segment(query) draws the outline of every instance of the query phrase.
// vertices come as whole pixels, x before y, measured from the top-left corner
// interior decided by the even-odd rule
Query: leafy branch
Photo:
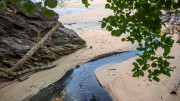
[[[176,9],[180,8],[180,0],[176,2],[173,0],[107,0],[108,3],[104,6],[108,9],[109,9],[113,10],[114,14],[114,15],[108,17],[103,19],[102,26],[100,27],[105,28],[109,31],[110,31],[113,36],[120,36],[125,33],[130,33],[130,34],[127,38],[123,38],[122,41],[130,41],[133,45],[136,41],[138,44],[137,50],[142,52],[142,54],[138,54],[139,58],[133,63],[134,67],[132,70],[134,72],[132,76],[137,77],[144,76],[144,72],[146,71],[149,73],[148,77],[150,81],[154,80],[158,82],[160,81],[159,77],[160,73],[168,76],[172,76],[170,74],[171,69],[169,61],[170,59],[174,59],[174,57],[169,55],[171,48],[173,45],[174,41],[171,36],[163,35],[161,35],[161,27],[163,24],[162,20],[160,18],[162,15],[162,11],[168,11],[177,10],[174,12],[180,12]],[[163,54],[159,56],[157,53],[158,48],[159,49],[163,49]]]

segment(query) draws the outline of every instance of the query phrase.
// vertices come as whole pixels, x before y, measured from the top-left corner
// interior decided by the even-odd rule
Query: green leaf
[[[134,67],[138,67],[138,64],[135,62],[133,62]]]
[[[154,80],[158,82],[161,80],[157,77],[153,77],[153,81]]]
[[[142,69],[142,70],[146,71],[149,67],[147,64],[143,66]]]
[[[89,5],[88,0],[81,0],[84,5],[85,3],[85,7],[91,6],[90,5],[90,3]]]
[[[163,56],[165,57],[170,53],[171,47],[170,46],[166,46],[165,45],[164,50]]]
[[[112,0],[108,0],[106,1],[110,3],[111,1]]]
[[[47,6],[51,8],[55,8],[57,5],[57,0],[45,0],[44,4],[46,8],[46,6]]]
[[[110,24],[112,26],[117,27],[117,23],[115,21],[111,21]]]
[[[141,70],[140,72],[139,70],[139,75],[143,77],[144,76],[144,72]]]
[[[126,39],[124,38],[122,38],[121,41],[126,41]]]
[[[122,35],[118,32],[120,31],[115,30],[114,29],[111,33],[112,36],[119,36]]]
[[[36,10],[36,6],[32,1],[28,0],[27,2],[23,3],[22,8],[21,6],[22,11],[26,13],[28,15],[33,15],[34,13],[35,8]]]
[[[137,67],[135,67],[131,70],[134,71],[138,71],[139,69],[138,65]]]
[[[175,10],[175,16],[177,16],[178,15],[180,11],[179,10]]]
[[[42,6],[42,2],[37,2],[36,5],[40,7]]]
[[[86,6],[87,8],[91,5],[89,4],[85,4],[85,8]]]
[[[106,4],[105,7],[106,8],[110,8],[110,4]]]
[[[3,0],[1,1],[0,2],[0,8],[4,8],[4,10],[7,6],[6,7],[6,2]]]
[[[168,56],[165,58],[170,59],[174,59],[176,57],[172,56]]]
[[[112,31],[113,30],[112,26],[108,26],[105,28],[109,31]]]
[[[143,65],[144,61],[141,59],[136,59],[136,61],[140,64],[138,65]]]
[[[107,23],[103,22],[102,21],[101,28],[105,28],[106,24]]]
[[[139,77],[139,71],[137,71],[133,73],[133,77]]]
[[[154,76],[158,76],[160,72],[160,70],[155,69],[152,74]]]
[[[166,36],[166,34],[163,34],[161,37],[161,41],[163,41],[164,43]]]
[[[20,2],[22,0],[9,0],[13,3],[16,4]]]
[[[148,78],[152,78],[152,76],[153,76],[151,72],[149,72]]]
[[[166,59],[163,63],[165,67],[169,67],[170,64]]]
[[[88,4],[88,0],[81,0],[83,4]]]
[[[53,11],[46,8],[42,8],[41,11],[42,13],[49,17],[54,17],[56,13]]]
[[[166,71],[164,74],[170,77],[171,75],[169,71]]]
[[[157,64],[153,62],[151,65],[153,67],[157,67]]]

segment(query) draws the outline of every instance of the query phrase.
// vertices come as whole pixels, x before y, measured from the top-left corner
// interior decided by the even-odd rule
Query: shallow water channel
[[[97,79],[96,80],[95,71],[96,69],[106,65],[118,63],[129,59],[136,56],[135,54],[139,53],[138,52],[134,50],[133,51],[125,52],[116,54],[101,58],[82,64],[67,72],[64,77],[52,84],[38,92],[37,94],[30,98],[30,101],[50,101],[53,99],[59,98],[63,96],[63,101],[112,101],[112,99],[108,94],[102,87],[99,83]],[[124,67],[118,67],[121,68],[126,68]]]

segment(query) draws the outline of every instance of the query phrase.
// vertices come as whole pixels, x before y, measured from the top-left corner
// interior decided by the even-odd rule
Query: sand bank
[[[111,36],[109,32],[108,33],[105,29],[101,29],[100,26],[84,26],[84,27],[74,24],[76,25],[66,25],[66,27],[70,28],[76,31],[77,32],[79,36],[86,40],[87,44],[87,48],[81,49],[76,52],[62,57],[58,60],[53,63],[58,65],[58,66],[52,69],[39,72],[32,75],[26,80],[22,82],[15,82],[12,84],[0,89],[0,101],[19,101],[29,96],[36,94],[38,91],[61,78],[66,72],[66,71],[74,67],[79,64],[86,62],[99,55],[111,52],[118,51],[123,51],[129,49],[129,50],[135,47],[136,46],[133,46],[129,43],[122,43],[120,39],[120,38],[115,37]],[[61,15],[59,20],[63,23],[67,23],[94,22],[98,23],[98,22],[102,20],[102,18],[111,14],[112,14],[112,12],[104,9],[103,7],[96,7],[96,9],[88,10],[80,12],[77,14],[71,14],[62,16]],[[5,83],[1,83],[0,85],[2,85]],[[126,36],[121,36],[124,37]]]
[[[178,89],[178,95],[173,95],[169,93],[176,84],[178,80],[180,77],[180,62],[179,64],[180,56],[180,45],[179,45],[175,43],[172,49],[171,55],[175,56],[175,59],[171,61],[172,67],[174,67],[174,71],[172,72],[171,73],[171,77],[164,76],[160,76],[160,82],[150,82],[147,77],[147,72],[146,75],[144,77],[136,78],[132,77],[132,73],[131,71],[133,67],[132,64],[135,60],[135,58],[131,59],[127,61],[109,66],[102,67],[102,68],[96,71],[96,75],[98,79],[102,85],[110,94],[114,100],[115,101],[180,101],[180,89]],[[174,37],[176,41],[177,40],[177,36],[175,35]],[[159,51],[160,54],[163,51]]]

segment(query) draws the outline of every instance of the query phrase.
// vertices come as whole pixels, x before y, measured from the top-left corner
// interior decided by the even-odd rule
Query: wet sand
[[[96,8],[94,9],[81,11],[76,13],[65,15],[60,16],[59,21],[65,24],[65,27],[71,28],[77,32],[79,36],[86,40],[87,44],[87,48],[81,49],[76,52],[62,57],[58,60],[53,63],[59,65],[52,69],[39,72],[32,75],[26,80],[22,82],[16,82],[10,85],[0,89],[0,101],[19,101],[29,96],[36,94],[40,90],[44,88],[58,80],[66,73],[66,71],[82,63],[84,63],[99,55],[108,53],[113,52],[117,52],[131,50],[137,46],[126,42],[121,42],[121,38],[127,36],[125,35],[119,37],[115,37],[111,36],[110,32],[106,31],[105,29],[101,29],[100,26],[91,26],[90,23],[100,23],[101,19],[113,13],[109,10],[104,9],[103,5],[104,5],[106,0],[94,0],[92,6]],[[180,66],[179,62],[180,58],[180,46],[176,44],[174,45],[172,54],[176,56],[176,59],[172,61],[172,65],[176,66],[170,78],[162,76],[160,83],[149,82],[146,77],[141,78],[137,79],[132,77],[132,71],[131,73],[133,59],[109,66],[103,67],[97,70],[96,73],[98,79],[103,86],[110,94],[115,101],[180,101],[180,92],[178,89],[178,95],[170,95],[169,92],[171,88],[173,88],[177,80],[180,75]],[[85,6],[78,2],[74,3],[65,3],[65,8],[72,8],[82,7]],[[3,84],[1,82],[0,86]]]
[[[52,69],[39,72],[32,75],[26,80],[22,82],[15,82],[5,87],[0,89],[0,101],[19,101],[27,97],[35,94],[40,90],[44,88],[58,80],[66,73],[66,71],[82,63],[84,63],[99,55],[108,53],[113,52],[123,51],[129,49],[130,50],[136,46],[133,46],[129,43],[122,43],[120,38],[115,37],[111,36],[110,32],[106,31],[105,29],[101,29],[100,26],[84,26],[84,27],[77,25],[65,25],[65,26],[74,30],[78,33],[79,36],[86,40],[87,44],[87,48],[81,49],[76,52],[62,57],[58,60],[53,63],[58,65],[58,66]],[[104,9],[103,7],[97,7],[96,9],[88,10],[80,12],[77,14],[71,14],[62,16],[61,15],[59,20],[63,23],[75,23],[86,22],[86,23],[90,22],[94,22],[98,23],[102,18],[111,14],[112,14],[112,12]],[[4,83],[1,83],[0,86],[4,85]],[[121,36],[124,37],[126,36]]]
[[[132,77],[132,73],[131,71],[133,67],[132,64],[135,60],[135,58],[116,64],[110,66],[106,66],[101,68],[96,71],[96,75],[98,79],[104,88],[109,92],[112,97],[114,101],[180,101],[180,88],[178,89],[177,94],[178,95],[174,95],[170,94],[170,92],[175,86],[178,80],[179,78],[180,80],[180,62],[179,64],[180,56],[180,45],[179,45],[176,43],[175,43],[172,49],[171,55],[175,56],[175,59],[171,61],[171,64],[174,69],[172,70],[175,70],[171,72],[171,77],[163,76],[165,75],[160,76],[160,82],[150,82],[148,79],[147,75],[148,73],[146,72],[144,77],[136,78]],[[177,40],[177,35],[174,35],[174,39]],[[159,51],[159,53],[162,53],[162,51]]]

